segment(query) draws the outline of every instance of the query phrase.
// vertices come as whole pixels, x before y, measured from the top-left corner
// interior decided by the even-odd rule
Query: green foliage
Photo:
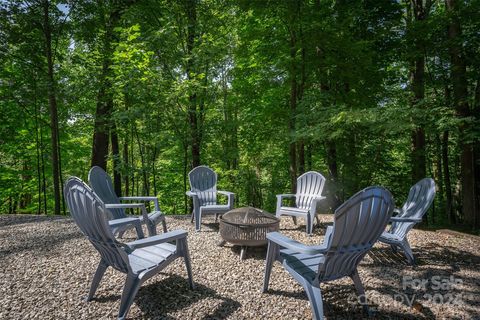
[[[460,126],[472,128],[464,137],[475,144],[480,138],[478,112],[469,118],[460,118],[452,106],[449,55],[446,28],[449,18],[442,2],[435,2],[424,22],[412,21],[405,2],[385,1],[240,1],[236,4],[222,0],[194,1],[196,16],[193,46],[189,49],[189,1],[134,1],[121,10],[121,18],[115,28],[112,52],[106,52],[103,43],[109,15],[117,4],[113,1],[79,1],[51,4],[54,35],[62,169],[63,180],[73,174],[85,180],[90,165],[94,119],[102,68],[106,54],[112,65],[109,75],[114,106],[111,117],[120,141],[119,167],[113,168],[113,156],[109,157],[108,171],[118,170],[122,175],[123,194],[157,194],[163,211],[173,214],[189,213],[189,202],[185,195],[192,158],[192,135],[199,134],[201,162],[218,171],[220,188],[236,192],[239,206],[248,204],[274,211],[275,195],[289,190],[292,183],[289,176],[289,144],[295,144],[305,152],[305,170],[318,170],[328,177],[327,191],[342,201],[360,189],[373,184],[388,186],[400,204],[411,185],[411,132],[419,125],[426,131],[427,172],[441,184],[444,178],[438,172],[441,155],[441,135],[449,131],[448,155],[453,194],[458,198],[455,186],[459,182],[458,143]],[[36,5],[6,0],[0,8],[0,112],[0,212],[24,211],[44,213],[52,211],[52,200],[46,71],[42,33],[38,26],[42,13]],[[469,104],[480,109],[479,96],[473,93],[479,85],[479,3],[474,1],[462,6],[463,43],[468,62]],[[411,62],[419,56],[425,56],[425,98],[412,105]],[[332,170],[330,145],[335,147],[336,177]],[[198,120],[196,129],[190,122],[193,109]],[[414,46],[418,38],[423,38],[422,51]],[[444,190],[436,208],[444,206]],[[295,86],[294,109],[291,101]]]

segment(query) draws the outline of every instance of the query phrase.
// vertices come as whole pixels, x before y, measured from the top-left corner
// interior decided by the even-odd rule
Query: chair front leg
[[[415,260],[412,249],[411,248],[407,239],[405,237],[401,244],[401,247],[404,252],[405,256],[407,257],[409,265],[415,265]]]
[[[188,247],[187,241],[186,237],[181,239],[177,240],[177,247],[180,252],[180,255],[183,256],[185,264],[188,277],[189,285],[192,290],[195,289],[195,285],[193,281],[193,278],[191,264]]]
[[[279,246],[275,243],[271,241],[268,241],[268,246],[265,264],[264,280],[263,285],[262,292],[264,293],[268,291],[269,281],[273,263],[277,258],[279,250]]]
[[[97,269],[92,280],[92,281],[88,296],[86,300],[91,301],[105,272],[108,267],[108,266],[102,258],[98,265]]]
[[[321,320],[324,318],[323,309],[323,304],[320,286],[317,280],[315,280],[313,284],[306,281],[301,285],[304,287],[308,297],[310,304],[313,316],[313,319],[317,320]]]
[[[313,233],[314,216],[315,214],[311,212],[308,212],[306,218],[306,229],[307,235],[311,236]]]
[[[118,319],[124,320],[125,319],[137,293],[141,285],[141,279],[136,275],[128,273],[122,295],[121,300]]]
[[[195,231],[198,232],[200,231],[201,227],[201,208],[197,206],[194,210],[195,219],[194,217],[195,223]]]
[[[234,207],[234,203],[235,195],[232,193],[231,192],[228,196],[228,203],[229,209],[233,209]]]
[[[276,213],[276,217],[279,218],[280,218],[281,214],[282,198],[281,196],[277,196],[277,200]]]

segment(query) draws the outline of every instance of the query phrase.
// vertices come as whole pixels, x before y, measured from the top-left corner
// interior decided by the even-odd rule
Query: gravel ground
[[[310,319],[311,313],[306,296],[302,289],[277,262],[273,268],[269,293],[260,293],[263,277],[265,248],[249,249],[246,260],[239,261],[239,248],[227,245],[223,248],[216,245],[219,240],[218,227],[211,216],[205,217],[201,233],[195,233],[188,217],[168,216],[167,221],[170,230],[180,228],[187,230],[196,290],[189,290],[184,266],[179,259],[143,285],[129,313],[130,319]],[[88,303],[83,300],[87,293],[93,273],[100,257],[69,218],[20,215],[0,215],[0,319],[110,319],[116,317],[125,276],[110,268],[103,278],[94,301]],[[374,312],[373,318],[384,319],[480,319],[480,238],[434,232],[414,230],[408,235],[419,264],[415,267],[406,266],[404,257],[379,243],[360,264],[359,272]],[[326,319],[357,319],[365,317],[355,299],[355,292],[350,279],[346,278],[321,285]],[[305,243],[320,243],[331,216],[322,216],[323,226],[315,228],[315,235],[309,238],[305,235],[303,222],[296,227],[288,217],[281,220],[281,232]],[[410,279],[424,280],[424,285],[402,287],[402,283]],[[134,235],[128,234],[127,240]]]

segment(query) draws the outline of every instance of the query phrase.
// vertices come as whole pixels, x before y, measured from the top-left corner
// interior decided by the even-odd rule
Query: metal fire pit
[[[234,245],[242,246],[240,257],[240,259],[244,259],[246,248],[249,246],[262,246],[267,244],[266,235],[269,232],[278,231],[280,220],[267,212],[253,207],[244,207],[232,210],[224,214],[220,219],[220,234],[223,240],[221,241],[219,245],[223,245],[228,242]]]

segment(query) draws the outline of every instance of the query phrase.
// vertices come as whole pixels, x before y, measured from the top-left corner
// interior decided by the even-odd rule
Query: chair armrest
[[[235,193],[226,191],[218,190],[217,189],[217,193],[225,195],[229,198],[228,199],[227,205],[231,208],[233,208],[234,200]]]
[[[333,232],[333,226],[328,226],[325,232],[325,234],[323,244],[328,245],[330,243],[332,234]]]
[[[313,197],[310,209],[310,213],[315,215],[316,213],[317,206],[319,201],[326,199],[326,197],[324,196],[316,196],[314,197]]]
[[[142,203],[128,203],[126,204],[105,204],[105,208],[109,209],[124,208],[139,208],[144,207],[144,204]]]
[[[275,196],[278,198],[282,198],[293,197],[297,196],[294,194],[279,194]]]
[[[155,211],[160,211],[158,200],[158,198],[153,196],[130,196],[128,197],[119,197],[120,200],[128,200],[147,201],[154,201]]]
[[[137,225],[141,226],[141,222],[139,218],[137,217],[126,217],[128,218],[124,218],[109,220],[108,223],[110,227],[118,227],[131,224],[133,225]]]
[[[190,197],[198,197],[197,193],[191,191],[187,191],[185,194]]]
[[[151,246],[162,243],[169,242],[187,237],[188,232],[180,229],[176,230],[161,234],[161,235],[152,236],[147,238],[137,240],[123,244],[129,249],[127,250],[133,251],[140,248]]]
[[[236,194],[235,193],[227,191],[217,190],[218,193],[228,196]]]
[[[401,212],[401,209],[397,208],[394,208],[393,213],[398,216]]]
[[[266,235],[267,240],[275,243],[281,247],[289,249],[297,252],[311,255],[320,254],[327,252],[328,248],[325,244],[312,246],[304,245],[304,244],[287,237],[278,232],[271,232]]]
[[[139,208],[141,209],[143,218],[146,223],[148,220],[148,214],[146,210],[145,205],[144,203],[127,203],[125,204],[105,204],[105,208],[109,209],[122,208],[124,209],[129,208]]]
[[[401,217],[391,217],[390,220],[390,222],[412,222],[417,223],[422,221],[422,219],[421,218],[417,218]]]

